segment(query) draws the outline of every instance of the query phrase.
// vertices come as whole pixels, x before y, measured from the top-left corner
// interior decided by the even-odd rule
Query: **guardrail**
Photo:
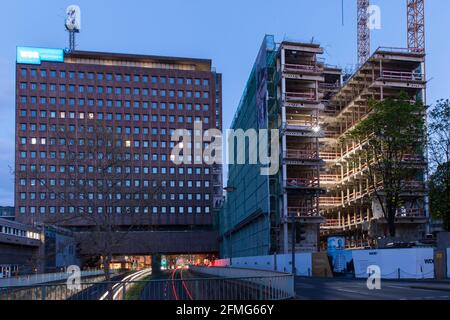
[[[69,273],[63,272],[61,273],[51,273],[39,274],[25,275],[17,277],[13,277],[0,279],[0,288],[5,287],[13,287],[28,286],[45,283],[67,280],[71,274]],[[80,277],[84,277],[95,276],[104,274],[104,270],[92,270],[90,271],[81,271]],[[111,273],[115,273],[119,270],[111,270]]]
[[[310,72],[319,73],[323,72],[323,68],[318,65],[314,63],[315,64],[284,64],[283,67],[283,71],[288,72],[301,72],[299,73],[306,72]]]
[[[316,208],[310,207],[288,207],[288,215],[290,216],[294,215],[298,217],[317,217],[318,215],[318,211]]]
[[[383,70],[381,73],[381,78],[386,79],[396,80],[405,81],[423,81],[424,77],[424,75],[419,72],[407,72],[401,71],[387,70]]]
[[[221,280],[236,291],[230,298],[234,299],[267,300],[282,300],[295,298],[294,276],[291,274],[260,270],[234,268],[210,267],[198,267],[190,266],[191,272],[222,278]],[[220,300],[227,300],[227,298],[220,297],[220,293],[216,297]]]
[[[126,299],[127,293],[131,288],[141,288],[136,299],[143,300],[265,300],[281,300],[295,297],[294,284],[294,279],[292,275],[286,274],[260,275],[258,271],[237,276],[233,276],[225,274],[218,275],[210,274],[213,277],[184,278],[181,272],[181,278],[170,278],[163,280],[135,281],[118,281],[81,283],[79,287],[72,289],[64,284],[45,284],[28,287],[10,288],[0,288],[0,300],[99,300],[108,299],[107,294],[112,289],[111,298],[115,300]],[[192,267],[196,272],[208,275],[208,273],[196,267]]]
[[[316,188],[320,187],[319,179],[317,178],[288,178],[285,182],[286,187],[305,188]]]
[[[316,150],[296,150],[290,149],[285,152],[285,158],[289,159],[302,160],[316,160],[320,159],[319,154]]]
[[[316,95],[314,91],[307,91],[305,92],[287,92],[285,95],[285,100],[288,101],[316,101],[317,99]]]

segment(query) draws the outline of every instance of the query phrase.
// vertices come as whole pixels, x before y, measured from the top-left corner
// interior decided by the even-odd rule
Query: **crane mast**
[[[358,65],[360,66],[366,62],[370,55],[370,32],[368,24],[369,15],[368,8],[369,10],[370,0],[357,0],[357,39],[358,53],[357,51],[358,57]]]

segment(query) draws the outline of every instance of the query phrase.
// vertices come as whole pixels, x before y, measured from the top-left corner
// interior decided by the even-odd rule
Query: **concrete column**
[[[161,273],[161,267],[162,261],[161,263],[162,258],[160,254],[155,254],[153,255],[152,255],[151,259],[152,275],[156,275]]]

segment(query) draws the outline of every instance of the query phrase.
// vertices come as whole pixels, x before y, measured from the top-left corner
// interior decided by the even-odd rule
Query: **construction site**
[[[221,216],[220,231],[222,256],[251,256],[293,252],[314,252],[326,248],[326,239],[332,235],[345,236],[347,249],[378,248],[380,240],[389,237],[387,222],[374,190],[383,195],[383,178],[377,179],[375,186],[369,182],[366,173],[370,164],[380,160],[362,158],[361,153],[368,141],[351,139],[348,135],[353,128],[371,114],[373,102],[395,99],[402,93],[412,103],[426,103],[424,0],[407,0],[407,46],[403,48],[391,48],[379,47],[371,53],[369,19],[369,0],[358,0],[358,65],[351,74],[345,73],[340,67],[328,65],[322,56],[324,51],[320,44],[291,41],[276,42],[273,35],[265,37],[232,124],[233,129],[261,128],[278,129],[280,133],[280,174],[267,177],[256,177],[257,167],[230,165],[228,184],[239,191],[227,194]],[[414,168],[414,177],[405,177],[406,190],[401,194],[402,206],[396,214],[396,238],[402,241],[415,241],[425,238],[429,221],[428,200],[426,185],[427,159],[425,145],[405,155],[403,161]]]

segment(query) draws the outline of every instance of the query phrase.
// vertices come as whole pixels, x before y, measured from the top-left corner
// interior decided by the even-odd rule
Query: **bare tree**
[[[50,145],[59,145],[57,151],[59,159],[43,167],[37,165],[23,172],[19,171],[18,178],[24,177],[35,180],[39,190],[45,190],[52,194],[51,202],[58,206],[66,208],[68,212],[46,215],[42,218],[48,223],[64,227],[75,226],[82,229],[83,239],[82,246],[88,246],[92,251],[100,253],[106,281],[111,279],[110,265],[114,254],[118,252],[131,231],[137,226],[148,223],[150,218],[149,211],[150,205],[160,192],[159,181],[144,179],[151,176],[142,171],[142,152],[135,149],[144,147],[136,144],[126,136],[116,132],[115,128],[93,120],[87,120],[86,125],[76,126],[61,125],[57,127],[54,137],[50,138]],[[133,166],[134,162],[138,161],[139,165]],[[54,167],[49,171],[50,165]]]

